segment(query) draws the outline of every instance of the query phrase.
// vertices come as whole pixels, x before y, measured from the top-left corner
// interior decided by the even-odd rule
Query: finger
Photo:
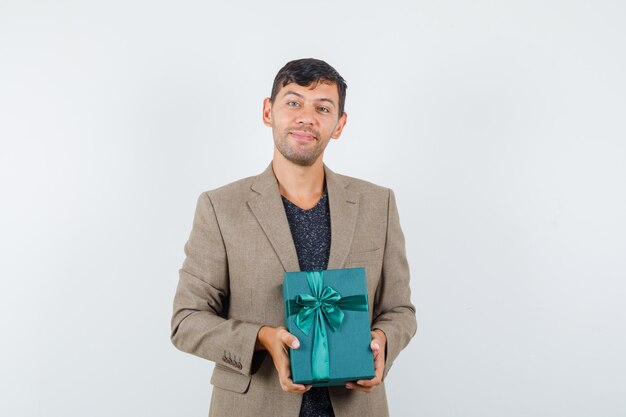
[[[377,355],[375,356],[374,360],[374,364],[375,372],[378,373],[379,369],[381,372],[384,368],[385,362],[385,358],[383,353],[379,351]]]
[[[285,356],[275,364],[278,373],[279,381],[281,388],[285,391],[295,393],[303,393],[309,390],[311,386],[307,386],[303,384],[295,384],[291,378],[291,374],[290,363],[288,356]]]
[[[382,382],[382,379],[384,371],[384,360],[380,354],[379,357],[375,359],[374,364],[375,375],[374,378],[367,380],[358,380],[356,383],[357,385],[365,387],[372,387],[378,385]]]
[[[384,358],[382,354],[380,354],[375,358],[374,365],[375,377],[369,381],[376,384],[380,384],[383,378],[384,372],[385,363]]]
[[[379,342],[375,340],[372,340],[370,346],[371,350],[372,350],[375,361],[377,359],[381,351]]]
[[[311,389],[311,385],[297,384],[293,383],[292,379],[284,376],[279,378],[280,383],[281,387],[284,391],[295,393],[302,393],[306,392]]]
[[[380,384],[382,380],[376,371],[376,376],[373,378],[369,380],[357,380],[355,385],[361,387],[374,387]]]
[[[371,387],[364,387],[354,383],[350,382],[345,385],[346,388],[352,390],[370,393],[375,389],[375,386]]]
[[[300,344],[297,338],[286,330],[282,330],[279,335],[281,341],[286,345],[293,349],[295,349],[299,348]]]

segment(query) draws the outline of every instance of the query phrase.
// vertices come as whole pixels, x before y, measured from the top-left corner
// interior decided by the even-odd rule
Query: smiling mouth
[[[296,131],[292,131],[288,133],[293,136],[296,139],[302,141],[312,141],[316,140],[316,136],[312,134],[307,132]]]

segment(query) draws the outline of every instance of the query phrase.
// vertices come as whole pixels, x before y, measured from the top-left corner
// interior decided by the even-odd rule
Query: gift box
[[[360,268],[294,272],[285,273],[283,288],[286,328],[300,340],[299,349],[290,349],[291,376],[294,383],[309,384],[316,386],[342,385],[346,382],[373,378],[375,374],[373,356],[370,346],[371,341],[365,269]]]

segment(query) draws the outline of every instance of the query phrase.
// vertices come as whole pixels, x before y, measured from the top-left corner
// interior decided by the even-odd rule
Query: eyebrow
[[[294,91],[288,91],[283,95],[285,96],[290,95],[294,95],[302,99],[306,99],[305,98],[302,94],[300,94]],[[318,98],[314,100],[317,101],[327,102],[335,106],[335,104],[333,100],[332,99],[321,97],[323,98]]]

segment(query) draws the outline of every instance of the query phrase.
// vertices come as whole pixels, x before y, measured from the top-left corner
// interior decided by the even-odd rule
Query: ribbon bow
[[[312,375],[314,383],[330,379],[330,369],[328,339],[324,322],[325,320],[333,331],[339,330],[345,315],[341,309],[357,311],[368,311],[367,294],[343,297],[330,286],[323,287],[323,271],[307,271],[306,276],[312,294],[299,294],[293,299],[288,301],[288,315],[297,314],[295,321],[296,326],[308,336],[313,325],[314,327],[312,357]]]

